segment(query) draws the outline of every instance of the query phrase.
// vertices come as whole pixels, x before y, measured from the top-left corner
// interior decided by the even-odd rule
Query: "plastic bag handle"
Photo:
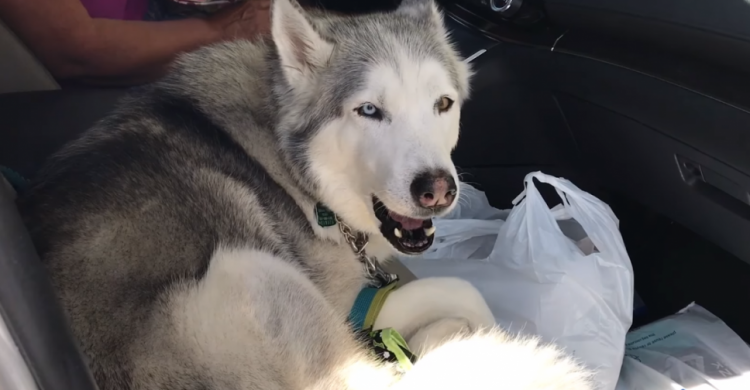
[[[592,195],[580,189],[568,180],[547,175],[541,172],[531,172],[524,179],[526,189],[514,200],[514,204],[520,201],[527,193],[529,188],[533,188],[538,193],[533,181],[534,177],[541,182],[553,186],[560,197],[566,213],[554,212],[548,209],[551,217],[559,217],[566,214],[578,222],[600,252],[614,255],[627,256],[622,238],[619,232],[619,221],[608,205]]]

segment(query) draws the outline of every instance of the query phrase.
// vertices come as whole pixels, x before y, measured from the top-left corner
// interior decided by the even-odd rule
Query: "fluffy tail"
[[[415,366],[394,386],[392,390],[438,390],[442,389],[491,390],[590,390],[594,388],[591,379],[591,373],[556,347],[543,344],[537,339],[510,335],[502,331],[496,329],[465,337],[457,338],[440,346],[421,357]]]

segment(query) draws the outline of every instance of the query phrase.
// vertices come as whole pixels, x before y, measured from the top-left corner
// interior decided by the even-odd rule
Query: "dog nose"
[[[457,192],[456,182],[451,174],[443,170],[436,170],[438,171],[426,172],[417,175],[411,184],[410,188],[412,195],[420,206],[431,209],[447,207],[451,205],[455,199]]]

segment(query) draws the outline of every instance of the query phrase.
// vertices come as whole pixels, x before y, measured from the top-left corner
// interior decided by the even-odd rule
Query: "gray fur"
[[[339,372],[353,361],[362,361],[375,389],[394,385],[397,375],[368,357],[349,330],[344,319],[365,279],[359,261],[336,233],[321,233],[311,220],[313,207],[320,199],[317,179],[309,174],[308,142],[325,123],[342,115],[340,102],[360,87],[362,71],[374,62],[389,62],[398,67],[393,48],[398,46],[417,58],[433,57],[446,68],[463,100],[468,92],[467,76],[447,40],[432,2],[424,1],[392,13],[345,18],[322,15],[310,17],[317,32],[335,47],[312,89],[301,95],[287,80],[273,42],[235,42],[214,46],[183,56],[166,79],[133,95],[114,113],[52,159],[19,203],[38,249],[101,389],[322,389],[371,388],[350,384],[350,374]],[[382,257],[391,251],[382,238],[374,237],[371,250]],[[223,292],[204,304],[211,291]],[[585,375],[573,370],[579,383]],[[556,359],[575,366],[558,354]]]

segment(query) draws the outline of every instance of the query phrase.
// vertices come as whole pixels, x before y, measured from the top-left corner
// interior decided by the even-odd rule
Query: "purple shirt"
[[[81,2],[87,10],[89,14],[92,18],[99,18],[125,20],[143,20],[148,8],[148,0],[81,0]]]

